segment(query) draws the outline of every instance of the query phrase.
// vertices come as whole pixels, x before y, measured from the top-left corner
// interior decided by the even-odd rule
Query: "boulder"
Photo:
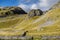
[[[28,14],[28,16],[32,17],[33,16],[41,16],[43,14],[42,10],[38,9],[32,9]]]

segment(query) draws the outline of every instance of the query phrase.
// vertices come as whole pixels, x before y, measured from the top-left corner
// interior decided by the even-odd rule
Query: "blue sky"
[[[40,9],[44,11],[49,9],[52,5],[56,3],[58,0],[0,0],[0,5],[1,7],[12,6],[17,6],[22,8],[27,11],[31,10],[32,9]]]
[[[30,5],[34,3],[38,3],[39,1],[40,0],[35,1],[37,0],[0,0],[0,6],[18,6],[19,4],[23,4]]]
[[[19,4],[19,0],[0,0],[0,6],[4,7],[7,6],[17,6]]]

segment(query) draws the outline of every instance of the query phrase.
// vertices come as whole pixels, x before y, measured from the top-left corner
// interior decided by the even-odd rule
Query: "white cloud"
[[[30,2],[32,0],[25,0],[26,2]]]
[[[58,1],[55,0],[39,0],[39,2],[34,4],[29,5],[21,4],[17,6],[20,7],[26,11],[28,11],[32,9],[40,9],[44,10],[44,11],[49,9],[49,8]],[[32,0],[26,0],[28,2]]]
[[[27,6],[28,5],[21,4],[17,6],[23,8],[25,9]]]
[[[41,1],[36,4],[32,4],[30,9],[40,9],[42,6],[44,8],[49,6],[48,3],[48,1],[46,0],[38,0]]]
[[[39,3],[39,6],[42,7],[47,7],[49,5],[46,3]]]
[[[42,2],[47,2],[47,0],[38,0]]]
[[[38,3],[40,7],[47,7],[48,5],[48,1],[46,0],[40,0],[40,2]]]
[[[30,9],[38,9],[38,5],[36,4],[32,4]]]
[[[20,7],[27,12],[28,10],[29,12],[30,8],[29,6],[24,4],[21,4],[17,6]]]

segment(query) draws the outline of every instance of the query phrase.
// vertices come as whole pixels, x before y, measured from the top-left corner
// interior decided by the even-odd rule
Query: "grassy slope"
[[[15,27],[13,31],[16,30],[20,30],[17,32],[9,32],[11,31],[6,32],[1,32],[0,35],[2,33],[2,35],[17,35],[21,33],[25,30],[30,31],[26,34],[31,36],[32,35],[54,35],[52,34],[56,35],[60,35],[60,8],[55,8],[57,9],[53,9],[48,12],[44,15],[43,14],[40,18],[39,16],[33,17],[29,19],[30,18],[27,18],[21,22],[17,25]],[[12,30],[13,28],[9,29],[7,30]],[[50,22],[52,23],[49,23]],[[20,31],[21,30],[23,31]]]
[[[8,30],[4,32],[1,32],[0,34],[2,35],[18,35],[24,32],[26,26],[32,23],[35,19],[39,18],[39,16],[34,17],[30,18],[27,17],[22,21],[18,23],[17,22],[17,26],[16,24],[14,28],[10,28],[6,29],[5,28],[1,30]],[[19,21],[22,19],[20,18],[19,17],[20,20]],[[23,31],[20,31],[21,30]],[[8,32],[7,33],[7,31],[8,31]],[[12,32],[13,31],[15,32]],[[16,33],[16,31],[17,31],[17,32]],[[3,34],[1,34],[1,33],[2,33]]]
[[[60,8],[56,8],[56,9],[51,10],[44,15],[44,18],[34,23],[38,24],[36,28],[36,31],[32,31],[28,33],[28,35],[43,35],[44,34],[44,35],[54,35],[55,34],[55,35],[60,35]],[[48,25],[48,24],[44,24],[45,23],[49,21],[52,21],[51,24]],[[38,24],[39,22],[41,23],[42,22],[42,24],[41,25],[40,24]],[[42,27],[41,25],[43,25]],[[38,30],[39,28],[40,30]],[[33,29],[35,29],[33,28]],[[43,17],[43,16],[42,17]],[[52,23],[53,23],[53,24]],[[44,24],[44,25],[43,24]],[[39,26],[38,26],[39,25]]]
[[[24,20],[26,15],[19,15],[21,16],[13,16],[9,17],[11,16],[4,18],[0,18],[0,29],[3,28],[15,27],[13,26],[16,25],[18,23],[19,23]],[[22,16],[22,18],[20,17]]]
[[[2,31],[2,32],[0,32],[0,35],[8,35],[9,36],[9,35],[19,35],[25,31],[30,31],[26,34],[29,36],[33,35],[34,36],[34,35],[60,35],[60,8],[56,8],[49,11],[45,15],[42,15],[41,17],[37,16],[30,18],[27,17],[25,18],[24,14],[23,17],[16,18],[17,20],[14,21],[14,20],[11,20],[9,19],[10,20],[4,23],[2,21],[0,25],[2,25],[1,29],[5,25],[5,27],[4,28],[6,27],[11,27],[13,24],[17,24],[14,26],[14,28],[2,29],[2,30],[8,30],[8,31]],[[23,18],[24,20],[22,20]],[[15,22],[13,23],[13,21]],[[17,29],[17,32],[16,32]],[[6,25],[6,24],[8,24]],[[24,18],[25,18],[25,19]],[[18,22],[17,22],[18,21]],[[19,21],[20,21],[20,22]],[[17,23],[16,22],[17,22]],[[15,32],[14,31],[15,31]]]

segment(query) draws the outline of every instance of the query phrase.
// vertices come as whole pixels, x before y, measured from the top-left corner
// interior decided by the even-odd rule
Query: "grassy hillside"
[[[14,30],[19,30],[16,35],[19,35],[20,34],[20,32],[22,33],[21,31],[30,31],[27,33],[27,35],[30,35],[30,36],[33,35],[34,36],[34,35],[53,35],[54,33],[55,35],[59,35],[60,34],[60,31],[59,30],[60,30],[60,27],[59,27],[60,26],[59,23],[60,21],[59,20],[60,20],[60,9],[59,8],[51,10],[44,15],[42,15],[41,17],[40,16],[36,16],[31,18],[26,17],[26,19],[21,22],[18,25],[15,26],[14,30],[13,30],[14,31]],[[12,35],[13,33],[10,34],[10,33],[6,33]],[[10,30],[10,29],[7,29]],[[56,14],[56,13],[58,13]],[[20,30],[22,30],[20,31]],[[12,29],[12,28],[11,29]]]
[[[7,28],[12,27],[12,28],[19,23],[25,19],[26,15],[17,15],[13,16],[9,16],[4,18],[0,18],[0,29],[3,28]],[[21,17],[22,17],[22,18],[21,19]]]
[[[56,33],[52,33],[52,32],[57,32],[58,33],[59,32],[60,33],[60,9],[58,8],[57,9],[54,9],[46,13],[44,16],[44,18],[42,18],[42,19],[40,18],[41,20],[37,19],[38,21],[33,24],[38,24],[36,27],[36,31],[38,31],[38,33],[44,33],[44,34],[49,34],[52,35],[52,34],[56,34]],[[36,34],[36,35],[39,35],[39,34]],[[40,24],[38,24],[40,22]],[[42,17],[43,17],[43,16]],[[34,28],[33,28],[34,29]],[[34,32],[34,31],[33,31]],[[32,33],[32,32],[31,32]],[[37,33],[37,32],[36,32]],[[50,32],[50,33],[49,33]],[[58,35],[59,35],[59,34]]]
[[[1,32],[0,33],[1,37],[3,34],[4,36],[12,36],[12,35],[22,35],[22,33],[24,33],[25,31],[28,31],[27,36],[33,36],[34,38],[38,38],[43,36],[43,37],[45,36],[45,37],[47,36],[48,37],[48,36],[60,36],[60,8],[57,7],[57,8],[54,8],[55,9],[49,10],[48,12],[46,12],[47,13],[41,16],[35,16],[30,18],[30,17],[28,17],[27,13],[26,15],[23,15],[21,16],[21,15],[17,17],[14,16],[14,18],[12,19],[12,17],[10,16],[11,18],[8,18],[8,19],[7,18],[4,18],[5,19],[5,21],[3,19],[0,19],[1,22],[0,22],[0,28],[2,28],[2,29],[0,29]],[[50,40],[55,40],[55,38]],[[42,38],[38,39],[39,40]],[[37,40],[37,39],[34,39]],[[12,27],[12,26],[14,26]],[[56,40],[57,40],[57,39]]]

